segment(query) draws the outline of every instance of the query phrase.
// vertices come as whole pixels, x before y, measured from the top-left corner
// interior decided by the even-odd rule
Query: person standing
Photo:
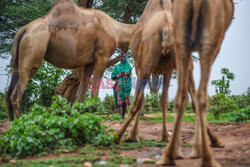
[[[111,79],[116,81],[115,84],[113,88],[113,92],[116,104],[116,106],[118,109],[119,113],[121,116],[122,122],[124,119],[124,117],[127,110],[127,105],[131,104],[130,103],[129,98],[131,92],[132,86],[131,75],[131,71],[132,69],[130,64],[128,63],[127,58],[124,52],[123,51],[120,55],[120,62],[119,64],[115,66],[114,70],[113,70],[111,75]]]

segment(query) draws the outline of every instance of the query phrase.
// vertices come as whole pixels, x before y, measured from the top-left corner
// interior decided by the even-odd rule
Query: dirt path
[[[209,125],[216,133],[222,141],[226,144],[226,148],[214,148],[213,150],[215,154],[216,160],[224,167],[237,167],[250,166],[250,122],[242,124],[232,123],[210,123]],[[139,159],[143,159],[147,158],[157,160],[162,155],[164,148],[158,147],[146,147],[142,148],[133,150],[126,150],[121,153],[124,155],[131,156]],[[140,122],[139,129],[140,136],[141,136],[146,140],[153,140],[160,141],[162,123],[158,123]],[[194,135],[194,123],[183,123],[182,128],[182,138],[183,144],[182,151],[186,157],[191,151],[191,147],[187,147],[186,143],[191,143]],[[196,167],[200,166],[200,159],[196,159],[192,160],[188,159],[182,160],[177,160],[177,166],[184,167],[190,167],[188,166]],[[116,130],[119,130],[121,123],[117,122],[113,122],[111,123],[107,123],[108,127]],[[145,164],[139,165],[144,167],[156,166],[151,164]],[[168,123],[168,128],[172,129],[174,123]],[[126,132],[129,133],[128,129]]]

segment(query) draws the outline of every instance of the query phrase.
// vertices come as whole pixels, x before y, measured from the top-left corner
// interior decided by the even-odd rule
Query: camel
[[[124,46],[124,44],[129,42],[133,27],[134,26],[118,22],[103,12],[93,9],[87,9],[78,7],[72,0],[56,0],[48,13],[48,14],[31,22],[19,30],[15,36],[12,49],[12,56],[10,64],[11,65],[12,73],[11,81],[6,96],[6,100],[8,108],[10,120],[14,120],[14,112],[18,119],[21,115],[21,108],[20,103],[27,84],[30,78],[34,75],[44,59],[56,67],[69,69],[82,68],[81,80],[79,88],[78,95],[85,94],[86,80],[85,76],[89,76],[93,71],[93,75],[97,78],[101,78],[111,56],[117,47]],[[83,100],[78,98],[78,101]]]
[[[120,139],[133,118],[136,114],[136,119],[134,124],[126,141],[138,141],[138,123],[141,109],[144,102],[144,89],[147,82],[150,77],[151,73],[160,74],[164,75],[163,87],[161,99],[161,107],[163,118],[163,124],[161,141],[169,141],[169,137],[168,130],[166,126],[166,116],[168,101],[168,90],[170,81],[173,71],[176,67],[176,60],[173,48],[174,44],[173,31],[173,18],[171,10],[172,4],[170,0],[149,0],[145,9],[140,19],[136,24],[130,42],[130,46],[135,63],[136,71],[138,78],[135,96],[135,100],[132,106],[129,116],[117,134]],[[188,73],[189,79],[189,92],[192,98],[194,104],[196,100],[196,94],[194,81],[192,72],[193,70],[193,65],[192,58],[190,58]],[[195,141],[193,145],[192,158],[200,157],[201,155],[199,146],[200,138],[200,134],[196,132]],[[207,128],[212,145],[216,147],[224,147],[224,145],[208,127]],[[178,145],[176,149],[177,158],[184,158],[180,150],[180,140],[178,140]],[[199,123],[199,114],[195,114],[197,115],[196,127]]]
[[[191,51],[198,51],[200,56],[201,78],[197,94],[197,100],[195,104],[196,111],[200,118],[200,126],[199,130],[201,131],[201,144],[199,147],[201,148],[202,158],[201,167],[218,167],[221,165],[215,161],[213,154],[208,144],[206,126],[206,115],[208,103],[207,87],[210,75],[211,67],[218,53],[226,31],[233,19],[234,5],[232,0],[174,0],[173,5],[174,27],[175,47],[178,79],[178,92],[175,101],[175,107],[177,114],[174,125],[174,130],[170,142],[166,148],[161,159],[156,163],[159,165],[175,165],[176,148],[178,144],[177,141],[180,136],[181,124],[188,97],[187,95],[188,83],[188,70],[190,63]]]

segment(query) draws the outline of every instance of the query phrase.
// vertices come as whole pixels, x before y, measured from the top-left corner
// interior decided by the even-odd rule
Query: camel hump
[[[52,17],[56,17],[60,16],[65,15],[75,14],[77,10],[77,5],[72,1],[74,0],[56,0],[53,4],[47,15],[51,15]]]

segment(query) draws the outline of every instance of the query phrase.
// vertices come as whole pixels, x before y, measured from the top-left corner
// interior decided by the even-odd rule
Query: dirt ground
[[[240,124],[236,123],[209,123],[209,127],[214,130],[221,140],[226,144],[225,148],[212,148],[215,155],[216,160],[224,167],[243,167],[250,166],[250,122]],[[127,156],[131,156],[135,158],[139,161],[142,159],[146,159],[155,160],[159,159],[163,152],[164,147],[145,147],[132,150],[123,150],[120,154]],[[140,136],[142,136],[144,140],[153,140],[160,141],[162,123],[140,122],[139,127]],[[194,136],[194,123],[182,123],[182,138],[183,144],[182,151],[186,157],[191,151],[191,147],[186,143],[191,143]],[[196,167],[200,166],[200,159],[184,159],[182,160],[177,160],[176,162],[178,167]],[[122,124],[121,122],[106,122],[105,124],[116,131],[118,131]],[[0,122],[0,135],[5,131],[6,131],[9,126],[9,122]],[[155,166],[154,164],[139,164],[140,167],[150,167]],[[168,123],[168,128],[171,130],[173,126],[173,123]],[[129,133],[128,129],[126,132]]]
[[[240,124],[236,123],[209,123],[209,127],[216,132],[219,137],[225,144],[225,148],[213,148],[213,152],[215,153],[215,159],[224,167],[241,167],[250,166],[250,122]],[[134,157],[138,159],[143,159],[147,158],[152,159],[158,159],[162,155],[164,148],[156,147],[147,147],[143,148],[139,148],[139,149],[123,151],[122,154]],[[146,140],[153,140],[160,141],[162,123],[140,122],[139,129],[140,136],[141,136]],[[183,144],[182,151],[186,157],[191,151],[191,147],[185,147],[186,143],[191,143],[194,136],[194,123],[182,123],[182,138]],[[200,167],[200,159],[185,159],[183,160],[177,160],[176,162],[178,167],[190,167],[188,166],[196,167]],[[121,123],[114,122],[112,123],[107,123],[108,127],[116,130],[119,130]],[[150,167],[156,165],[148,164],[142,164],[138,166],[145,167]],[[168,123],[168,128],[171,130],[173,127],[173,123]],[[126,132],[129,133],[128,129]]]

